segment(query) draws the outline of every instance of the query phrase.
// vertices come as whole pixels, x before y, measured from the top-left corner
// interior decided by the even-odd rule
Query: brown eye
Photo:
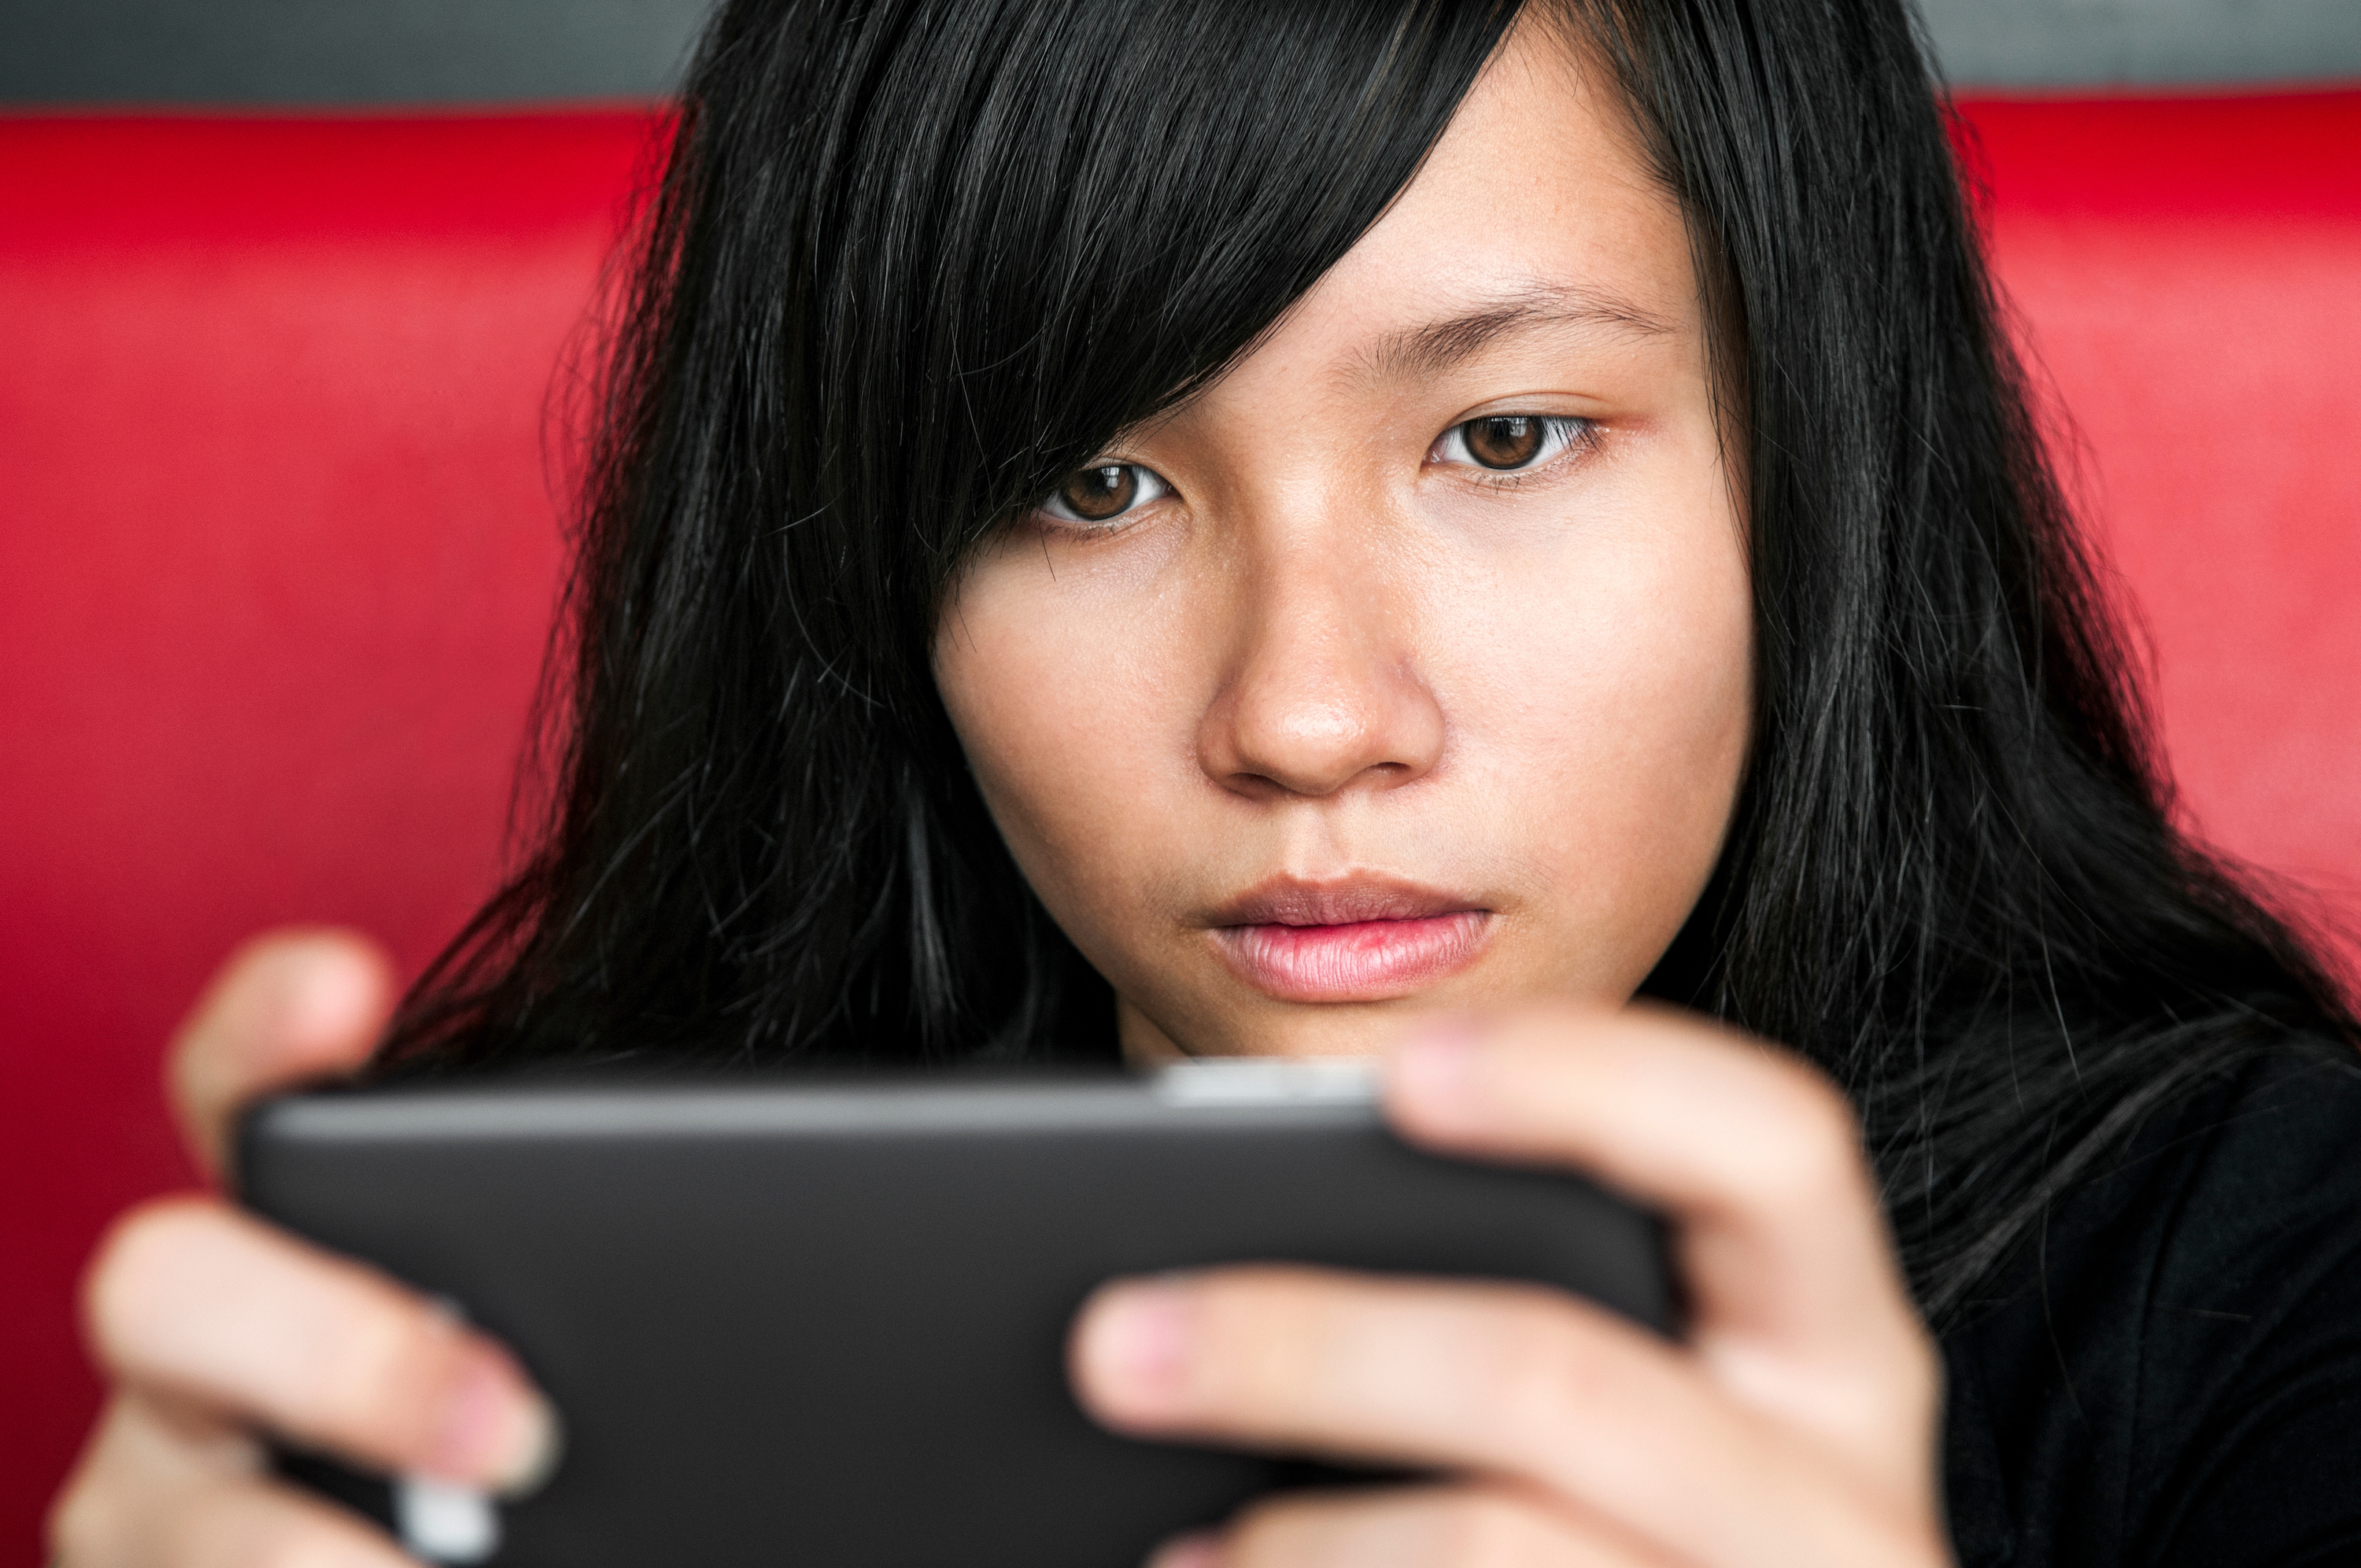
[[[1104,521],[1119,515],[1132,504],[1137,488],[1137,482],[1129,466],[1116,465],[1079,471],[1068,479],[1057,495],[1076,514],[1089,521]]]
[[[1469,465],[1496,473],[1519,472],[1537,468],[1590,437],[1593,422],[1576,416],[1504,413],[1465,421],[1446,430],[1429,454],[1430,461]]]
[[[1543,421],[1528,415],[1502,415],[1470,421],[1462,426],[1468,453],[1480,466],[1496,470],[1515,469],[1530,465],[1542,450],[1544,437]]]
[[[1169,493],[1169,486],[1150,470],[1135,464],[1100,464],[1076,471],[1045,499],[1040,510],[1055,520],[1070,523],[1098,525],[1114,521],[1141,505]]]

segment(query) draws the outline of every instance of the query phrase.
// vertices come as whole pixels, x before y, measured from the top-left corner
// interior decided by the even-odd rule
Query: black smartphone
[[[1669,1335],[1677,1330],[1663,1226],[1577,1175],[1449,1160],[1411,1148],[1385,1129],[1369,1071],[1356,1064],[1237,1060],[1190,1063],[1148,1075],[437,1082],[297,1094],[258,1104],[242,1122],[236,1166],[243,1201],[261,1215],[445,1300],[513,1347],[564,1416],[567,1448],[546,1487],[511,1506],[414,1479],[360,1477],[311,1455],[285,1455],[286,1471],[381,1518],[424,1560],[594,1568],[683,1563],[810,1568],[1130,1568],[1168,1534],[1216,1521],[1266,1488],[1352,1475],[1279,1456],[1133,1442],[1094,1427],[1068,1391],[1063,1350],[1075,1309],[1106,1277],[1251,1260],[1532,1282],[1587,1296]]]

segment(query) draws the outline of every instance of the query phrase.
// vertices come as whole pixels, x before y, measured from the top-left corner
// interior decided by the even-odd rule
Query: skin
[[[1708,389],[1707,345],[1680,214],[1642,171],[1618,115],[1582,91],[1558,51],[1542,44],[1497,60],[1400,200],[1243,364],[1206,394],[1106,454],[1159,474],[1174,493],[1097,533],[1049,521],[1018,529],[966,571],[937,638],[937,681],[986,800],[1033,888],[1117,992],[1125,1047],[1135,1058],[1196,1053],[1363,1054],[1404,1008],[1489,1009],[1545,996],[1621,1003],[1680,928],[1715,863],[1743,768],[1750,718],[1752,610],[1743,531]],[[1407,995],[1309,1007],[1240,983],[1207,932],[1222,905],[1277,874],[1324,885],[1357,875],[1430,885],[1483,911],[1478,962]],[[1433,455],[1453,426],[1491,412],[1585,419],[1592,444],[1507,476]],[[1455,338],[1472,353],[1410,352],[1420,342]]]
[[[1170,491],[1104,533],[1035,520],[973,563],[942,620],[937,677],[995,819],[1046,905],[1117,989],[1125,1049],[1137,1060],[1216,1052],[1378,1055],[1395,1126],[1439,1151],[1583,1169],[1670,1215],[1693,1313],[1689,1338],[1668,1344],[1578,1300],[1535,1288],[1259,1267],[1109,1283],[1078,1317],[1070,1358],[1077,1394],[1110,1427],[1414,1465],[1430,1483],[1260,1503],[1219,1532],[1168,1544],[1157,1568],[1292,1565],[1925,1565],[1949,1562],[1937,1482],[1938,1363],[1903,1287],[1849,1107],[1789,1054],[1631,998],[1687,914],[1715,861],[1745,764],[1752,651],[1742,517],[1714,420],[1699,305],[1679,212],[1646,175],[1621,115],[1550,40],[1521,32],[1506,45],[1398,204],[1227,378],[1106,455],[1160,475]],[[208,1198],[178,1198],[128,1214],[103,1244],[86,1288],[89,1338],[115,1391],[50,1524],[60,1568],[150,1564],[393,1564],[407,1561],[371,1529],[259,1475],[258,1428],[493,1488],[529,1486],[555,1452],[552,1420],[506,1354],[368,1270],[318,1254]],[[385,961],[356,937],[302,932],[262,940],[233,960],[174,1047],[171,1087],[193,1148],[212,1162],[235,1108],[264,1091],[364,1060],[390,1003]],[[1441,969],[1308,1001],[1234,959],[1236,900],[1277,877],[1329,888],[1361,877],[1439,892],[1464,938]],[[1595,421],[1595,438],[1504,485],[1439,441],[1463,421],[1505,412]]]

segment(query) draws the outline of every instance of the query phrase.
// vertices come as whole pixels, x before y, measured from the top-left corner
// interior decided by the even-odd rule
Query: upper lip
[[[1270,878],[1210,911],[1205,924],[1214,927],[1264,925],[1307,926],[1345,925],[1369,921],[1415,919],[1482,909],[1477,901],[1404,880],[1372,874],[1361,874],[1327,882],[1310,882],[1284,875]]]

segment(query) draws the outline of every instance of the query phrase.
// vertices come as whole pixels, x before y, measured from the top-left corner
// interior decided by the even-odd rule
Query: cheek
[[[1092,932],[1127,917],[1137,893],[1132,839],[1158,816],[1142,806],[1172,794],[1190,758],[1166,738],[1190,732],[1173,708],[1179,692],[1155,645],[1157,620],[1135,598],[1095,615],[1075,601],[1108,586],[1051,578],[1034,558],[1012,551],[987,557],[970,571],[945,613],[934,652],[938,685],[987,805],[1029,883],[1086,953],[1104,960]]]
[[[1718,858],[1746,762],[1752,724],[1752,623],[1751,587],[1740,525],[1726,502],[1710,491],[1614,498],[1594,510],[1548,571],[1525,570],[1486,585],[1482,604],[1464,606],[1463,630],[1444,641],[1481,652],[1460,669],[1462,752],[1474,777],[1461,781],[1521,861],[1520,880],[1534,895],[1527,913],[1537,952],[1565,955],[1557,981],[1586,991],[1627,992],[1646,975],[1693,905]]]

